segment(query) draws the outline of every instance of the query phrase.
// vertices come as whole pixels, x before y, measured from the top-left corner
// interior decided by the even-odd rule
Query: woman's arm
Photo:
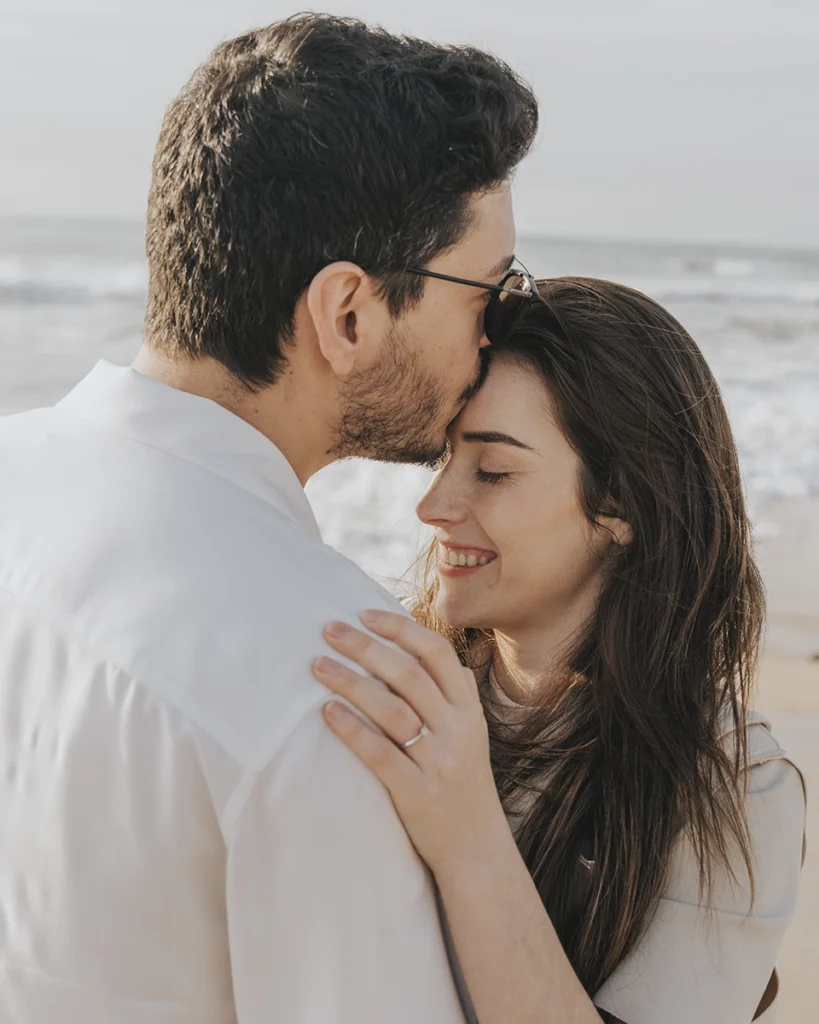
[[[318,680],[365,714],[384,731],[382,735],[337,701],[326,705],[330,727],[385,784],[414,844],[435,875],[444,902],[456,949],[480,1024],[599,1024],[601,1018],[571,967],[509,829],[491,773],[486,725],[474,676],[461,665],[447,641],[403,616],[383,612],[361,616],[367,628],[399,645],[406,654],[346,625],[325,635],[332,647],[370,672],[369,678],[329,659],[319,659],[314,668]],[[423,724],[430,730],[408,748],[403,745],[418,734]]]
[[[535,886],[507,826],[506,831],[490,838],[466,860],[436,873],[458,957],[481,1024],[508,1024],[511,1020],[523,1024],[593,1024],[600,1024],[601,1016],[585,992],[565,954]]]

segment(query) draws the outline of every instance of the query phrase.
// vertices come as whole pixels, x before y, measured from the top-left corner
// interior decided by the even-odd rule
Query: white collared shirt
[[[261,433],[217,404],[170,388],[130,370],[102,363],[56,407],[0,419],[0,1024],[456,1024],[463,1020],[443,942],[431,877],[414,851],[384,788],[328,730],[319,711],[328,694],[311,676],[310,661],[324,652],[321,629],[334,618],[354,622],[365,607],[400,607],[348,560],[323,545],[307,499],[289,463]]]

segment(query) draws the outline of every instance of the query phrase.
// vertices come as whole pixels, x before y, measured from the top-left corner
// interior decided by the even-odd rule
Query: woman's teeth
[[[445,557],[448,564],[453,566],[472,567],[486,565],[489,561],[488,557],[484,555],[478,556],[474,554],[467,554],[463,552],[460,553],[450,549]]]

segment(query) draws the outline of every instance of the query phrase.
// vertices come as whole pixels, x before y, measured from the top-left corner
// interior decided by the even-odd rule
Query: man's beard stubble
[[[394,327],[387,340],[385,355],[375,367],[353,375],[342,383],[343,414],[337,427],[338,440],[328,453],[338,458],[362,457],[390,463],[415,464],[434,469],[446,452],[446,438],[435,436],[446,398],[442,384],[420,367],[418,358],[399,329]],[[464,390],[459,400],[459,407],[477,392],[486,375],[486,361],[482,359],[478,375]]]

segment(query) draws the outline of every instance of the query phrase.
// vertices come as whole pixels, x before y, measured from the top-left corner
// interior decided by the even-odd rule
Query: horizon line
[[[748,251],[771,252],[819,255],[819,240],[815,243],[726,240],[666,238],[642,236],[596,235],[580,231],[576,234],[542,234],[523,231],[518,233],[518,242],[542,242],[560,244],[601,244],[627,246],[722,249],[731,248]],[[0,211],[0,222],[37,223],[81,224],[98,226],[119,225],[137,228],[144,226],[144,217],[121,215],[33,214],[7,213]]]

